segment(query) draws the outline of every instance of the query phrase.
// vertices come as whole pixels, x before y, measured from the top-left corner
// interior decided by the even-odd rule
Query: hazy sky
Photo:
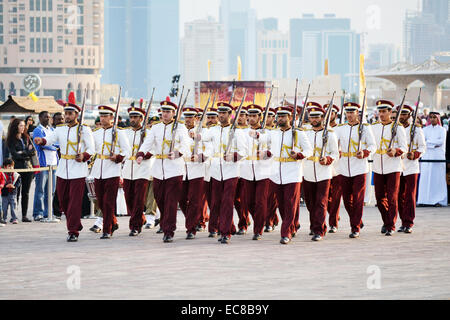
[[[251,4],[252,8],[256,9],[258,19],[269,17],[276,17],[279,21],[279,28],[283,31],[288,31],[289,27],[289,19],[299,17],[304,13],[313,13],[317,16],[321,17],[326,13],[334,13],[340,18],[350,18],[352,22],[352,29],[361,33],[366,33],[365,39],[367,44],[374,43],[393,43],[401,46],[403,29],[402,24],[405,16],[406,10],[416,10],[419,6],[419,0],[310,0],[306,1],[302,0],[251,0]],[[218,16],[220,0],[180,0],[180,22],[181,36],[184,36],[184,23],[197,19],[203,19],[208,16],[212,16],[218,20]]]

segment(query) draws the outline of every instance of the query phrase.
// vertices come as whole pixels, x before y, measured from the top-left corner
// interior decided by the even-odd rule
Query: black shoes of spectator
[[[28,223],[33,222],[31,220],[26,217],[23,217],[22,220],[22,222]]]

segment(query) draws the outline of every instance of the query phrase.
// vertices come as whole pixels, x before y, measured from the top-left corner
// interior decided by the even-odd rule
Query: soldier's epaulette
[[[382,123],[378,121],[374,123],[372,123],[372,125],[376,125]]]
[[[185,124],[185,121],[181,120],[178,122],[181,124]]]
[[[247,129],[250,127],[248,126],[236,126],[237,129]]]
[[[217,124],[213,124],[209,126],[206,127],[209,128],[216,127],[219,125]]]
[[[337,127],[341,127],[346,125],[348,124],[345,123],[337,125]]]
[[[334,130],[333,129],[329,129],[328,132],[334,132]]]
[[[61,124],[59,125],[55,126],[57,127],[63,127],[68,125],[66,124]]]
[[[89,125],[85,124],[83,124],[83,126],[87,127],[91,127]]]
[[[132,128],[130,127],[118,127],[119,130],[126,130]]]
[[[96,128],[92,131],[95,132],[99,130],[103,128],[99,127],[97,128]]]
[[[154,125],[160,124],[162,122],[160,121],[156,121],[152,123],[152,127]]]
[[[368,123],[363,123],[364,126],[370,126],[370,124]]]
[[[309,129],[306,129],[302,127],[303,128],[295,128],[295,130],[300,131],[306,131]]]

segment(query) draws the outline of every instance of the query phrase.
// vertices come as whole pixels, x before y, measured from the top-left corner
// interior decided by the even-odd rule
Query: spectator
[[[52,124],[53,128],[55,128],[59,125],[64,124],[64,115],[60,112],[58,112],[54,114],[52,120]]]
[[[0,168],[3,164],[3,128],[4,130],[2,121],[0,121],[0,122]]]
[[[8,208],[10,207],[11,214],[11,218],[10,222],[13,224],[17,224],[17,218],[15,213],[16,205],[17,191],[20,186],[20,175],[15,172],[11,173],[1,173],[2,178],[4,181],[4,187],[1,191],[2,198],[3,218],[3,222],[5,225],[7,220]],[[14,169],[14,161],[11,159],[6,159],[4,163],[4,169]]]
[[[0,201],[0,227],[2,227],[6,225],[6,220],[3,219],[2,210],[2,204]],[[0,194],[5,184],[5,177],[3,173],[0,173]]]
[[[35,183],[36,187],[34,197],[33,215],[34,221],[39,221],[43,218],[48,218],[48,184],[49,172],[47,171],[37,172]],[[55,166],[58,164],[57,155],[57,148],[53,146],[46,146],[34,145],[37,151],[40,167]],[[43,138],[52,134],[54,130],[49,124],[50,122],[50,114],[46,111],[44,111],[39,114],[39,125],[33,132],[33,138]],[[52,194],[55,190],[56,176],[56,170],[52,169]]]
[[[421,170],[418,193],[417,205],[447,206],[447,198],[446,167],[445,162],[441,163],[425,163],[421,163]],[[435,112],[429,112],[429,125],[423,129],[427,146],[427,150],[421,160],[445,160],[446,130],[441,126],[440,122],[439,113]]]
[[[36,151],[32,142],[26,130],[25,121],[18,119],[14,119],[10,126],[7,138],[7,145],[12,158],[14,162],[14,169],[33,169],[31,158],[36,155]],[[22,222],[32,222],[27,217],[29,194],[30,187],[33,179],[34,173],[32,172],[24,172],[20,173],[21,181],[21,194]]]
[[[31,138],[33,138],[32,134],[35,128],[36,128],[33,117],[32,116],[28,116],[27,118],[26,116],[25,122],[26,126],[26,130],[28,134]]]

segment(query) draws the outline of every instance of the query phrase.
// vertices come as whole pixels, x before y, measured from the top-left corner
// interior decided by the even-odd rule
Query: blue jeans
[[[39,216],[43,216],[44,218],[48,218],[48,184],[49,178],[48,180],[49,175],[48,171],[43,171],[36,174],[35,185],[35,190],[33,212],[33,217],[35,218]],[[55,191],[56,179],[55,170],[52,170],[52,188],[53,186],[52,193],[56,192]]]
[[[5,221],[7,220],[8,208],[9,206],[11,209],[11,220],[9,221],[17,220],[17,218],[15,214],[16,204],[16,194],[9,194],[11,195],[3,196],[2,197],[3,219]]]

